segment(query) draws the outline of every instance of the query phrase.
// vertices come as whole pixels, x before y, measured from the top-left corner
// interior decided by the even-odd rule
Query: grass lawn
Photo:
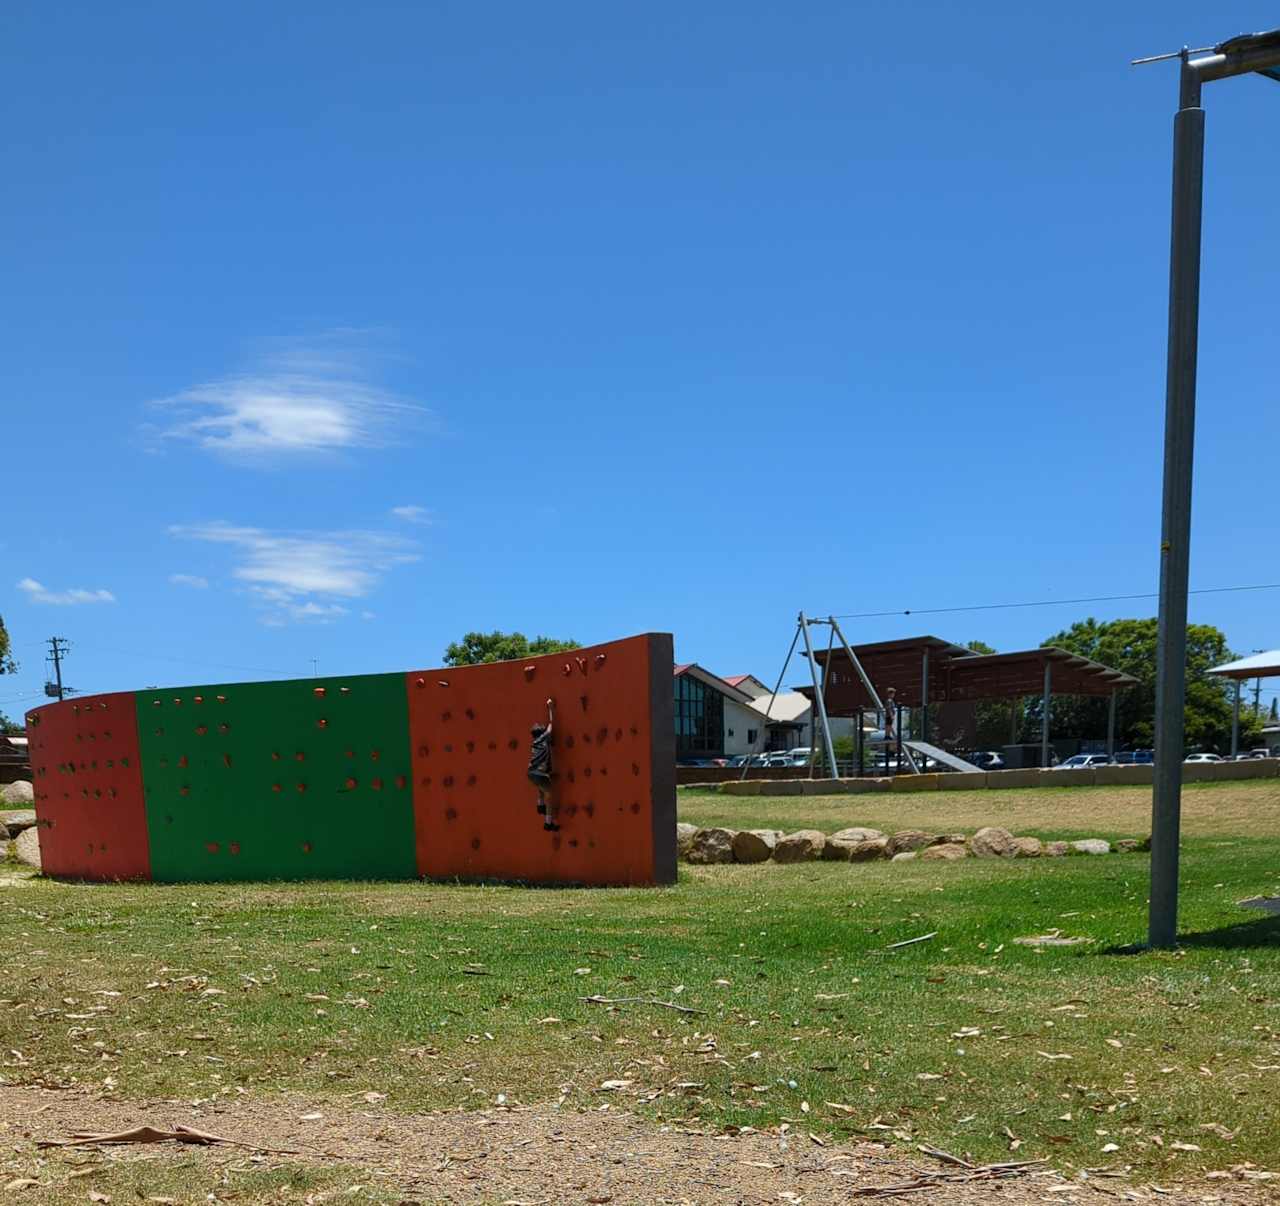
[[[1147,862],[1143,855],[990,862],[682,868],[679,885],[661,890],[551,890],[419,884],[74,885],[29,878],[0,867],[6,955],[0,963],[0,1084],[78,1086],[124,1098],[227,1099],[291,1088],[353,1103],[376,1091],[391,1109],[437,1109],[511,1102],[624,1107],[664,1119],[877,1137],[991,1158],[1046,1155],[1058,1168],[1134,1165],[1150,1176],[1178,1176],[1244,1162],[1280,1167],[1280,917],[1239,909],[1240,897],[1280,892],[1280,784],[1261,782],[1188,787],[1181,951],[1133,956],[1115,950],[1144,936]],[[681,792],[681,819],[730,825],[968,829],[990,822],[1047,837],[1145,835],[1150,789],[1093,789],[754,799]],[[1012,939],[1053,929],[1092,940],[1081,947],[1031,950]],[[579,1000],[591,994],[675,1001],[698,1014],[633,1003],[612,1008]],[[933,931],[937,938],[890,952],[887,944]]]

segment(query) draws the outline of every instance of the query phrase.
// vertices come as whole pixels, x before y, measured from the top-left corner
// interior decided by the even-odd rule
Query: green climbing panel
[[[153,877],[156,881],[331,878],[413,878],[416,874],[413,799],[405,680],[402,673],[267,683],[216,685],[138,692],[137,713]]]

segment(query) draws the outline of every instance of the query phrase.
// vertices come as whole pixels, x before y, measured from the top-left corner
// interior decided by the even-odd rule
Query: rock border
[[[1002,827],[984,826],[972,834],[904,830],[889,834],[864,826],[848,827],[829,835],[811,828],[788,833],[770,829],[734,830],[719,826],[697,827],[681,822],[678,848],[681,861],[699,865],[730,863],[756,865],[766,862],[789,864],[831,861],[848,863],[902,861],[960,862],[969,858],[1005,860],[1149,852],[1151,838],[1110,840],[1091,838],[1068,841],[1044,841],[1032,836],[1016,836]]]

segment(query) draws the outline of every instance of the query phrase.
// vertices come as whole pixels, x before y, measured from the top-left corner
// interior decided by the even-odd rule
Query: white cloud
[[[184,586],[196,589],[208,589],[209,581],[205,577],[183,573],[170,574],[169,582],[174,585]]]
[[[72,605],[96,603],[116,603],[115,595],[105,589],[91,590],[80,588],[73,588],[62,591],[50,590],[34,579],[27,577],[17,583],[18,588],[27,594],[29,602],[53,605]]]
[[[404,505],[390,508],[390,514],[394,517],[409,523],[426,525],[432,523],[432,512],[426,508],[418,505]]]
[[[400,537],[365,531],[303,532],[276,532],[218,521],[201,525],[178,525],[168,529],[173,536],[229,546],[236,551],[237,562],[231,572],[264,608],[264,623],[279,624],[289,620],[329,621],[349,613],[339,600],[354,600],[368,595],[391,568],[418,560],[417,546]]]
[[[377,618],[375,612],[368,610],[362,610],[360,618],[365,621],[371,621]]]
[[[336,452],[348,448],[381,446],[394,442],[397,427],[422,420],[428,413],[420,406],[369,381],[368,356],[346,332],[312,342],[278,341],[256,369],[193,386],[153,404],[171,413],[171,422],[160,431],[161,437],[192,442],[209,452],[239,459]]]

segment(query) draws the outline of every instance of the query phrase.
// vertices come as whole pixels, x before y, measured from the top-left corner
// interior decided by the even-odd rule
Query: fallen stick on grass
[[[688,1014],[706,1014],[706,1010],[687,1007],[671,1002],[665,1002],[657,999],[640,997],[610,998],[597,995],[578,998],[581,1001],[594,1004],[613,1005],[636,1003],[665,1008]]]
[[[295,1155],[302,1153],[297,1149],[275,1149],[235,1140],[180,1125],[171,1130],[163,1130],[146,1125],[113,1133],[78,1132],[66,1140],[48,1140],[38,1141],[36,1146],[41,1149],[62,1147],[119,1145],[143,1143],[173,1142],[204,1146],[219,1144],[240,1147],[264,1154]]]
[[[889,944],[885,949],[891,950],[926,941],[931,939],[937,936],[938,932],[934,931],[917,937]]]

